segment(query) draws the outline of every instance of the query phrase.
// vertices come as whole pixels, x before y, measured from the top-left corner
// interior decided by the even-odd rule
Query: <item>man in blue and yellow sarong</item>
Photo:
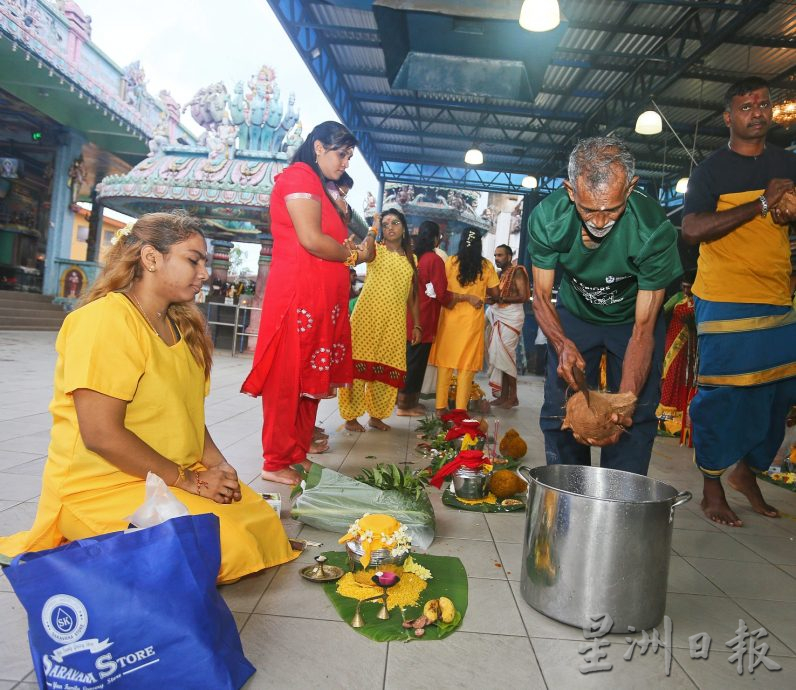
[[[742,522],[727,503],[719,477],[735,463],[727,484],[745,495],[756,512],[776,518],[780,513],[765,501],[756,482],[756,474],[767,470],[783,438],[788,410],[796,401],[796,313],[793,308],[788,224],[796,218],[796,199],[793,195],[796,176],[796,156],[766,142],[766,135],[773,118],[768,84],[760,78],[747,78],[731,86],[725,95],[724,120],[730,131],[729,143],[700,163],[689,182],[682,229],[685,242],[701,243],[697,277],[693,287],[699,350],[698,391],[690,407],[696,463],[704,477],[703,511],[712,521],[739,527]]]

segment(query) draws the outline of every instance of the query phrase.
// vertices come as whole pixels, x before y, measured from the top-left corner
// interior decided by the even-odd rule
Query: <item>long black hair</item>
[[[415,255],[419,259],[422,255],[435,249],[437,241],[440,235],[440,227],[435,221],[426,220],[420,223],[418,232],[414,242]]]
[[[470,226],[463,229],[457,256],[459,267],[458,278],[460,285],[465,286],[471,284],[481,277],[483,269],[482,248],[481,232],[476,228]]]
[[[325,184],[327,180],[322,173],[316,161],[316,155],[314,145],[317,140],[327,149],[334,150],[353,148],[358,145],[358,141],[350,131],[343,125],[334,121],[326,121],[316,126],[310,133],[305,141],[296,151],[290,164],[301,162],[310,166]]]
[[[317,157],[314,146],[315,142],[319,141],[327,150],[337,150],[357,147],[358,142],[352,133],[343,125],[334,121],[326,121],[316,126],[310,133],[305,141],[296,151],[290,163],[304,163],[310,166],[319,177],[323,185],[325,193],[335,208],[339,216],[347,223],[348,219],[343,211],[338,207],[327,186],[327,179],[321,171],[317,163]],[[353,187],[353,179],[344,172],[350,183],[349,187]],[[340,181],[331,182],[339,187]]]
[[[390,208],[382,212],[381,218],[382,224],[385,217],[389,215],[395,216],[401,223],[403,228],[403,232],[401,240],[401,247],[415,274],[416,272],[416,267],[412,247],[411,239],[409,235],[406,219],[402,212],[394,208]],[[383,239],[383,229],[381,235]]]

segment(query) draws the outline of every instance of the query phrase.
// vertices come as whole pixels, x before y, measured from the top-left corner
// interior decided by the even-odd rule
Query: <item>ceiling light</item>
[[[531,175],[527,175],[522,179],[521,184],[522,187],[528,189],[535,189],[538,185],[537,178]]]
[[[560,22],[560,15],[559,6],[557,0],[524,0],[519,19],[519,23],[522,28],[529,31],[538,32],[550,31],[558,26]]]
[[[678,180],[675,187],[675,192],[679,194],[686,194],[687,190],[689,178],[687,177],[683,177]]]
[[[320,57],[321,53],[320,49],[316,47],[310,51],[310,55],[312,59],[317,59]]]
[[[662,132],[662,119],[658,112],[651,110],[647,110],[639,115],[635,127],[635,132],[644,135],[654,135]]]
[[[484,160],[483,154],[480,149],[474,146],[466,152],[464,159],[465,163],[471,165],[479,165],[483,164]]]

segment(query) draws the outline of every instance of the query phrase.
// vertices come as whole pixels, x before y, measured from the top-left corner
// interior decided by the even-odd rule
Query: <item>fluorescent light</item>
[[[635,132],[644,135],[654,135],[662,132],[662,119],[658,112],[651,109],[640,114],[635,125]]]
[[[678,180],[675,187],[675,192],[679,194],[686,194],[687,190],[689,178],[687,177],[683,177]]]
[[[538,32],[550,31],[558,26],[560,22],[560,15],[559,6],[557,0],[524,0],[519,19],[519,23],[522,28],[529,31]]]
[[[473,165],[481,165],[484,161],[483,154],[480,149],[474,146],[466,152],[464,159],[466,164]]]
[[[537,178],[531,175],[527,175],[522,179],[521,184],[522,187],[528,189],[535,189],[538,185]]]

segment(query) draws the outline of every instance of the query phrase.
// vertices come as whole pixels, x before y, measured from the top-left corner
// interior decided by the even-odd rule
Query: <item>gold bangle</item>
[[[181,465],[177,465],[178,476],[171,486],[178,486],[176,485],[185,480],[185,471]]]
[[[375,227],[371,227],[368,231],[368,234],[370,234],[374,236],[374,238],[377,237],[378,233],[377,229]]]
[[[352,252],[344,262],[344,264],[350,267],[354,267],[356,265],[358,258],[358,251],[355,249],[350,251]]]

